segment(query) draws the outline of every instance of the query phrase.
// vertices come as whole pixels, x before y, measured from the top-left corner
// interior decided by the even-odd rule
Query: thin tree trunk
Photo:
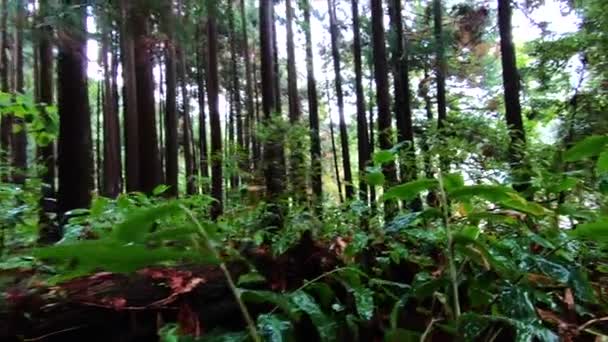
[[[112,59],[111,66],[112,64],[111,73],[111,91],[113,103],[113,107],[116,114],[115,122],[116,128],[115,138],[117,142],[118,149],[117,147],[118,183],[118,192],[120,193],[124,189],[123,180],[124,182],[123,173],[122,148],[121,133],[121,125],[119,111],[120,113],[120,106],[118,84],[118,71],[120,54],[119,51],[118,31],[111,32],[110,32],[113,37],[111,43]],[[113,23],[118,27],[118,22]]]
[[[331,102],[329,88],[329,84],[326,78],[326,92],[327,98],[328,114],[330,122],[330,131],[332,150],[334,164],[334,168],[336,179],[339,196],[340,203],[343,203],[344,201],[340,176],[338,158],[335,140],[334,127],[331,111]]]
[[[95,104],[95,149],[94,153],[95,157],[95,176],[96,188],[99,193],[103,193],[102,174],[102,158],[101,135],[103,134],[101,122],[102,112],[102,105],[104,102],[105,93],[104,95],[103,82],[98,80],[97,85],[97,94]]]
[[[199,138],[200,160],[201,178],[209,178],[208,163],[207,131],[205,107],[205,82],[204,82],[206,66],[205,59],[205,48],[202,40],[204,36],[199,32],[198,40],[200,45],[197,51],[197,64],[198,62],[197,74],[199,110]],[[208,193],[208,191],[204,185],[203,188],[203,193]],[[201,24],[200,31],[204,30]]]
[[[216,200],[212,203],[211,210],[211,215],[212,219],[217,219],[223,212],[222,166],[222,142],[220,117],[218,105],[219,82],[218,79],[218,46],[217,25],[216,21],[217,9],[215,1],[208,1],[207,38],[208,57],[207,72],[207,90],[210,121],[211,143],[211,159],[212,183],[211,196]]]
[[[252,71],[254,90],[255,114],[254,119],[252,123],[252,145],[253,151],[252,155],[253,157],[252,166],[255,173],[257,173],[260,169],[260,164],[262,157],[262,145],[258,139],[256,128],[260,125],[261,121],[260,116],[260,110],[259,89],[256,64],[254,62]],[[255,56],[253,59],[255,60]]]
[[[252,142],[254,115],[254,96],[252,78],[251,55],[249,45],[245,4],[245,0],[240,0],[241,27],[242,33],[243,49],[245,65],[246,81],[246,96],[247,100],[246,103],[247,113],[245,117],[244,128],[244,153],[247,158],[247,168],[250,172],[252,154],[250,150],[253,146]]]
[[[270,124],[275,115],[280,114],[280,108],[277,102],[277,97],[275,93],[278,88],[276,84],[277,79],[276,74],[277,69],[275,63],[275,52],[273,46],[273,36],[275,32],[273,19],[274,15],[273,5],[270,1],[260,0],[260,34],[261,56],[262,98],[262,104],[265,124]],[[284,164],[282,136],[276,132],[264,141],[264,170],[266,182],[267,199],[270,206],[269,210],[274,216],[269,224],[278,228],[282,227],[283,217],[283,213],[282,206],[279,202],[284,188]]]
[[[157,121],[159,129],[158,128],[159,133],[158,137],[159,143],[159,154],[161,173],[161,183],[166,184],[165,163],[165,153],[166,149],[165,136],[165,104],[164,102],[166,98],[165,93],[165,85],[166,83],[164,70],[165,58],[160,55],[158,62],[159,74],[159,78],[157,86],[159,92],[158,107],[158,114]]]
[[[314,58],[312,46],[312,38],[310,24],[310,0],[301,1],[304,14],[304,28],[306,39],[306,53],[307,75],[307,89],[309,112],[310,140],[311,140],[310,152],[311,156],[311,183],[313,194],[312,202],[314,208],[316,208],[317,214],[321,214],[322,204],[322,172],[321,149],[321,144],[319,124],[318,99],[314,69]]]
[[[446,103],[446,94],[445,81],[447,69],[447,63],[445,57],[445,51],[443,35],[443,15],[442,0],[433,0],[434,26],[435,43],[436,53],[436,71],[437,98],[438,128],[440,129],[444,127],[445,123],[447,106]]]
[[[121,19],[121,49],[124,89],[123,103],[124,105],[124,134],[125,144],[126,188],[128,192],[138,191],[140,188],[140,168],[139,125],[135,65],[135,58],[133,32],[130,23],[133,18],[132,2],[128,0],[119,0]]]
[[[120,133],[118,113],[115,103],[114,95],[112,87],[112,78],[111,74],[112,66],[109,65],[108,54],[110,50],[110,34],[112,33],[104,29],[102,40],[102,61],[104,78],[103,85],[104,83],[103,122],[103,139],[104,146],[103,149],[103,195],[112,198],[117,197],[120,192],[120,176],[121,170],[120,163]]]
[[[376,92],[378,112],[378,137],[379,147],[384,150],[390,149],[393,146],[390,107],[389,85],[388,76],[384,28],[383,21],[382,0],[371,0],[372,31],[373,43],[373,49],[374,69],[376,84]],[[394,162],[389,162],[384,165],[383,170],[386,179],[385,188],[395,185],[396,181],[396,172]],[[394,201],[384,201],[385,216],[388,222],[396,215],[396,206]]]
[[[12,146],[11,150],[12,154],[12,179],[15,184],[24,184],[26,179],[27,161],[27,135],[25,121],[15,115],[13,124],[19,128],[17,132],[13,132],[13,136],[11,140]],[[15,80],[14,89],[16,93],[24,94],[24,56],[23,51],[24,35],[24,31],[26,23],[26,10],[23,0],[15,0],[16,9],[15,36],[14,58],[15,62]]]
[[[286,0],[287,34],[287,46],[288,86],[289,116],[289,121],[292,126],[299,126],[301,119],[301,111],[298,91],[296,61],[294,41],[293,24],[294,10],[292,6],[291,0]],[[304,203],[306,199],[306,187],[304,169],[303,170],[304,157],[302,149],[302,141],[297,137],[296,139],[290,139],[290,174],[292,196],[296,203]]]
[[[230,51],[232,68],[232,111],[231,132],[236,135],[236,139],[233,138],[233,159],[235,157],[237,169],[232,178],[233,188],[238,188],[240,181],[240,174],[245,171],[244,159],[242,159],[243,143],[243,131],[242,118],[239,75],[237,45],[237,33],[234,20],[235,15],[232,0],[228,2],[229,19],[230,43]]]
[[[12,49],[8,32],[8,17],[9,13],[8,4],[8,0],[2,0],[1,9],[0,27],[1,31],[0,36],[1,41],[0,52],[0,87],[3,92],[8,93],[10,92],[9,72],[10,68],[10,60],[7,53]],[[0,137],[1,159],[3,165],[9,165],[12,129],[12,115],[6,114],[1,117]],[[8,182],[10,179],[10,172],[2,172],[2,182]]]
[[[390,0],[389,9],[393,41],[392,58],[394,94],[394,110],[396,119],[398,136],[398,143],[405,143],[400,154],[400,170],[401,182],[405,183],[417,179],[417,173],[412,116],[410,93],[409,68],[408,55],[406,48],[406,44],[403,32],[402,11],[402,7],[401,0]],[[415,211],[421,211],[421,200],[417,197],[409,203],[409,207]]]
[[[80,5],[74,12],[78,20],[72,25],[61,26],[65,29],[60,35],[57,66],[58,78],[58,107],[60,122],[60,127],[58,143],[58,168],[59,180],[58,197],[59,211],[61,215],[76,208],[88,208],[91,201],[91,193],[93,186],[92,176],[93,172],[91,142],[91,128],[86,71],[86,35],[82,32],[86,32],[86,1],[82,0],[75,1],[64,0],[65,5]]]
[[[362,58],[361,53],[361,45],[358,0],[351,0],[353,28],[353,47],[355,74],[356,105],[357,109],[357,125],[358,157],[359,179],[359,196],[361,201],[368,204],[368,196],[367,185],[364,179],[367,167],[371,158],[370,154],[368,129],[365,105],[365,97],[363,87]]]
[[[137,105],[139,124],[140,168],[140,190],[145,193],[150,194],[160,183],[160,164],[158,154],[157,133],[155,107],[154,92],[154,82],[152,70],[153,60],[152,51],[153,47],[151,43],[149,28],[149,4],[142,0],[137,1],[138,7],[133,16],[132,25],[135,38],[135,66],[137,97]]]
[[[374,152],[375,146],[375,134],[374,129],[375,125],[374,114],[374,98],[373,85],[374,81],[373,72],[373,63],[370,63],[370,68],[369,89],[369,150],[370,160]],[[370,209],[373,216],[376,212],[377,207],[376,200],[376,188],[374,185],[370,185]]]
[[[504,88],[504,94],[506,114],[506,121],[509,131],[510,138],[509,151],[509,161],[511,169],[514,187],[518,191],[522,192],[529,188],[529,175],[527,171],[524,159],[526,139],[521,110],[520,97],[520,83],[519,74],[516,62],[516,55],[515,48],[512,37],[512,26],[511,22],[512,12],[510,1],[506,0],[498,0],[498,22],[500,34],[501,58],[503,72],[502,73]]]
[[[177,196],[179,191],[178,186],[178,125],[176,100],[177,94],[176,87],[176,55],[175,48],[176,44],[174,31],[174,10],[170,2],[166,2],[167,7],[164,11],[164,29],[168,39],[165,43],[165,70],[166,92],[165,115],[164,119],[165,129],[165,154],[166,162],[165,167],[166,179],[166,183],[169,187],[166,194],[173,197]]]
[[[352,178],[352,174],[350,166],[350,161],[349,142],[347,129],[345,121],[343,93],[342,84],[340,51],[339,42],[339,33],[336,15],[335,0],[328,0],[328,4],[330,23],[330,30],[333,62],[335,77],[335,81],[336,95],[339,113],[339,123],[342,157],[346,199],[350,200],[353,198],[354,192]]]
[[[189,106],[189,96],[187,88],[187,81],[186,66],[185,51],[181,50],[180,55],[179,70],[182,96],[182,111],[183,119],[182,124],[184,153],[186,185],[186,193],[193,196],[196,192],[196,180],[194,174],[194,156],[192,148],[192,143],[193,139],[191,133],[191,122]],[[184,48],[182,44],[182,49]]]

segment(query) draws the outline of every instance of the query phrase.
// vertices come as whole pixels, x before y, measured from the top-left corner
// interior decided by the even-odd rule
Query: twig
[[[420,342],[425,342],[430,333],[431,333],[433,325],[438,322],[444,320],[442,319],[438,319],[432,318],[431,322],[429,323],[424,332],[421,336],[420,338]]]
[[[240,296],[240,294],[224,261],[220,262],[220,267],[226,278],[229,286],[237,302],[248,327],[249,332],[252,338],[256,342],[262,342],[262,339],[257,331],[256,326],[253,320]],[[180,204],[180,207],[184,210],[191,220],[196,226],[200,233],[208,250],[212,252],[214,259],[221,260],[221,257],[216,249],[211,242],[207,233],[200,223],[194,216],[191,210]]]
[[[597,323],[597,322],[608,321],[608,317],[604,317],[600,318],[592,319],[586,322],[579,327],[577,328],[577,332],[580,333],[591,325]]]
[[[49,333],[38,337],[32,338],[23,339],[23,341],[29,342],[36,341],[40,341],[52,336],[58,335],[64,333],[80,329],[85,327],[87,325],[79,325],[81,326],[77,326]]]

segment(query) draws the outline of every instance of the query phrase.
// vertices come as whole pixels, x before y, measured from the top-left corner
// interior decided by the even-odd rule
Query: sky
[[[517,8],[513,12],[513,36],[515,43],[519,45],[540,37],[541,30],[531,22],[539,23],[544,21],[548,23],[548,29],[558,35],[576,31],[580,20],[572,13],[565,13],[565,5],[558,0],[545,0],[544,6],[527,15]],[[315,61],[315,74],[319,87],[323,86],[326,79],[333,80],[333,69],[331,65],[326,69],[321,62],[320,44],[329,45],[330,38],[327,30],[328,22],[327,15],[322,19],[326,22],[321,22],[314,14],[311,19],[311,28]],[[87,45],[88,67],[88,76],[93,79],[102,79],[101,69],[98,62],[100,46],[95,40],[89,40]],[[299,87],[305,87],[306,77],[304,42],[304,34],[295,29],[296,60],[299,77]],[[277,24],[277,44],[279,48],[279,58],[286,58],[286,26]],[[327,13],[327,1],[321,0],[313,0],[313,12]],[[355,98],[345,98],[345,113],[355,113]],[[341,1],[342,8],[337,10],[339,18],[343,12],[350,14],[350,1]],[[220,94],[220,112],[223,117],[228,107],[225,98]],[[88,32],[96,32],[96,26],[93,18],[89,16],[87,24]],[[285,18],[285,7],[283,1],[276,9],[277,16]],[[492,10],[496,10],[496,1],[490,1],[484,0]],[[450,8],[454,4],[460,2],[456,0],[446,0],[446,8]],[[336,109],[331,114],[332,121],[338,122],[338,113]],[[349,39],[353,36],[349,30],[343,31],[344,39]],[[576,60],[571,67],[571,75],[576,71]],[[385,18],[385,29],[388,29],[388,18]],[[196,106],[196,99],[192,99],[192,106]],[[159,78],[159,70],[157,69],[154,74]],[[350,16],[344,22],[350,23]],[[345,119],[350,122],[350,115]],[[406,14],[409,8],[405,7]]]

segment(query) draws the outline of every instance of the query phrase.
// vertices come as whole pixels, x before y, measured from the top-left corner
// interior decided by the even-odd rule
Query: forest
[[[427,341],[608,341],[608,14],[607,0],[0,0],[0,341],[257,341]]]

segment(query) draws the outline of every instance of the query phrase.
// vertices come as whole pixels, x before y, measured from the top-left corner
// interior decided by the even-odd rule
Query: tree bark
[[[343,168],[345,188],[346,199],[351,200],[354,194],[354,190],[352,180],[352,174],[350,166],[350,161],[349,142],[347,129],[345,121],[343,91],[342,87],[341,64],[339,41],[339,32],[336,14],[335,0],[328,0],[328,7],[330,22],[330,30],[333,62],[335,77],[334,84],[335,82],[336,96],[339,113],[339,123]]]
[[[240,0],[240,12],[241,14],[243,50],[244,55],[246,79],[246,102],[247,112],[244,123],[244,153],[247,159],[247,168],[250,172],[252,154],[250,150],[252,147],[253,125],[254,119],[254,95],[252,78],[251,55],[249,45],[246,13],[245,6],[245,0]]]
[[[410,90],[408,53],[405,47],[406,44],[403,32],[402,7],[401,0],[391,0],[389,8],[393,41],[392,57],[394,96],[394,109],[397,125],[398,139],[398,143],[405,143],[400,152],[400,170],[401,182],[405,183],[417,179],[417,173],[414,136],[412,121],[411,99]],[[420,199],[417,197],[409,203],[409,207],[414,211],[418,211],[422,209]]]
[[[201,177],[205,178],[209,178],[208,163],[207,127],[205,108],[205,72],[206,68],[205,57],[205,50],[203,40],[203,35],[199,34],[198,40],[200,45],[197,51],[197,61],[198,65],[197,72],[197,78],[198,88],[197,90],[199,106],[199,139],[200,163]],[[207,193],[205,185],[203,188],[203,193]],[[204,29],[201,24],[200,31]]]
[[[310,0],[304,0],[302,3],[302,9],[304,13],[304,28],[306,39],[306,53],[307,75],[307,89],[309,112],[309,122],[311,146],[310,145],[311,163],[311,185],[313,194],[312,203],[318,214],[321,214],[322,204],[322,172],[321,149],[321,144],[319,124],[318,99],[314,69],[314,58],[312,46],[312,38],[310,26]]]
[[[443,35],[443,15],[442,0],[433,0],[434,28],[436,55],[436,69],[435,71],[436,75],[437,97],[438,128],[440,129],[444,127],[447,114],[445,79],[447,70],[447,63],[445,57],[445,51]]]
[[[274,10],[272,1],[260,0],[260,41],[261,51],[262,105],[264,116],[264,121],[267,125],[271,125],[273,118],[280,113],[280,108],[277,103],[277,97],[275,93],[278,88],[276,82],[277,80],[275,60],[275,53],[273,41],[273,36],[275,32],[274,25]],[[282,136],[275,130],[264,142],[264,171],[266,183],[267,200],[270,205],[270,211],[274,216],[269,225],[282,228],[283,214],[282,206],[279,202],[284,187],[283,150]]]
[[[18,127],[18,131],[14,132],[11,140],[12,164],[12,181],[17,184],[24,184],[26,179],[27,161],[27,133],[24,119],[14,115],[13,124]],[[24,87],[24,56],[23,52],[24,36],[24,31],[26,23],[26,10],[23,0],[15,0],[16,9],[14,59],[15,61],[15,80],[14,89],[16,93],[23,94],[25,90]]]
[[[356,96],[357,118],[358,163],[359,173],[359,196],[361,201],[368,204],[368,196],[367,185],[364,179],[367,167],[371,158],[369,144],[369,137],[365,105],[365,98],[363,86],[362,60],[359,15],[358,0],[351,0],[353,28],[353,49],[355,73],[355,86]]]
[[[121,23],[121,50],[124,90],[123,102],[124,106],[124,130],[125,148],[126,182],[126,188],[128,192],[138,191],[140,188],[140,158],[139,135],[139,126],[137,92],[135,68],[135,56],[133,32],[130,23],[133,18],[132,11],[132,2],[128,0],[119,0]]]
[[[502,71],[502,75],[504,87],[504,94],[506,114],[506,121],[508,128],[511,141],[509,145],[509,161],[511,169],[514,187],[517,191],[524,192],[529,186],[529,175],[526,171],[526,167],[524,158],[526,139],[521,110],[520,97],[520,81],[519,74],[516,62],[516,52],[512,37],[512,12],[511,5],[509,0],[498,0],[498,21],[500,36]]]
[[[86,62],[86,0],[63,0],[65,5],[80,5],[75,12],[75,22],[65,26],[59,37],[57,72],[58,90],[58,109],[60,121],[60,127],[58,143],[58,170],[59,178],[58,199],[59,211],[61,215],[65,215],[68,211],[79,208],[88,208],[91,201],[93,167],[90,113],[87,89]]]
[[[330,133],[334,168],[340,203],[344,203],[344,199],[342,190],[342,186],[339,169],[338,157],[335,140],[334,127],[331,110],[331,102],[329,88],[329,84],[326,78],[326,94],[327,98],[328,114],[330,122]]]
[[[10,92],[9,72],[10,68],[10,60],[7,53],[12,49],[8,32],[8,17],[9,13],[8,4],[8,0],[2,0],[0,18],[0,36],[1,42],[0,49],[0,87],[2,91],[6,93]],[[0,124],[1,125],[0,132],[0,156],[3,165],[9,165],[10,152],[11,146],[12,124],[12,115],[6,114],[2,116]],[[2,182],[8,182],[10,179],[10,172],[2,172]]]
[[[183,117],[182,126],[184,138],[183,140],[184,152],[186,187],[186,193],[193,196],[196,192],[196,181],[194,171],[194,164],[193,141],[190,116],[189,95],[187,87],[187,82],[186,61],[184,47],[182,44],[180,55],[179,71],[180,75],[182,106],[182,113]]]
[[[383,18],[384,14],[381,0],[371,0],[372,31],[374,70],[376,85],[376,92],[378,112],[378,137],[379,147],[384,150],[390,149],[393,146],[390,107],[389,85],[388,76],[384,28],[383,23]],[[396,172],[394,162],[389,162],[384,165],[383,170],[386,179],[385,188],[395,185],[396,181]],[[396,206],[394,201],[384,201],[385,217],[389,220],[395,216],[396,212]]]
[[[178,127],[176,97],[177,97],[176,86],[176,61],[174,25],[174,10],[171,2],[167,2],[164,11],[164,31],[167,36],[167,40],[165,44],[165,71],[166,91],[165,114],[164,120],[165,128],[165,155],[166,161],[165,165],[166,183],[169,187],[167,191],[167,195],[173,197],[178,196]]]
[[[234,20],[235,15],[232,1],[228,1],[229,11],[230,50],[232,69],[232,124],[231,126],[232,132],[236,134],[236,139],[233,140],[233,155],[236,160],[238,169],[232,178],[233,188],[238,188],[240,181],[240,174],[245,171],[246,167],[242,157],[243,147],[243,128],[242,119],[241,100],[239,76],[237,44],[237,33]]]
[[[105,27],[102,39],[102,61],[104,78],[103,82],[104,86],[103,119],[104,142],[103,153],[103,190],[102,195],[112,198],[118,197],[120,190],[120,177],[121,171],[120,150],[120,129],[119,124],[118,111],[115,105],[114,93],[112,87],[112,76],[111,74],[113,66],[109,64],[108,53],[110,52],[111,38],[110,33]]]
[[[216,200],[212,203],[211,210],[211,215],[212,219],[216,219],[223,213],[222,160],[222,142],[220,117],[218,105],[219,82],[218,79],[218,48],[217,25],[216,21],[217,9],[216,1],[212,0],[207,2],[208,17],[207,24],[207,43],[208,53],[207,76],[207,91],[210,120],[211,140],[211,161],[212,183],[211,196]]]
[[[152,72],[153,58],[151,41],[149,31],[149,4],[143,0],[139,0],[137,10],[133,12],[132,24],[135,41],[135,67],[137,98],[137,107],[139,124],[140,172],[140,191],[151,194],[155,187],[160,184],[160,163],[158,155],[157,133],[155,107],[154,92],[154,81]]]

